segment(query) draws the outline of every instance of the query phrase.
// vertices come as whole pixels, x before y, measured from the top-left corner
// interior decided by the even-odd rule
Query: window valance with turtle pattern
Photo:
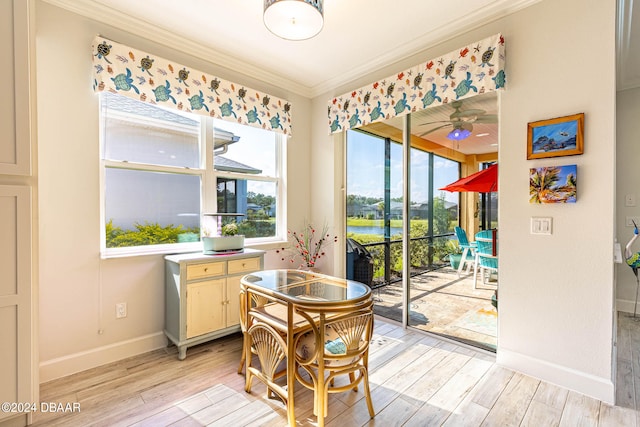
[[[150,103],[217,118],[290,135],[291,131],[291,105],[286,100],[240,85],[151,54],[132,48],[99,36],[94,39],[92,47],[93,59],[94,90],[98,92],[107,91]]]
[[[399,116],[487,92],[503,89],[506,83],[504,40],[502,34],[497,34],[388,77],[329,100],[328,111],[329,134],[334,133]]]

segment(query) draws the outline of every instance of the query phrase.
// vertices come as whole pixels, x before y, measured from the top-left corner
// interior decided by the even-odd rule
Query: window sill
[[[159,245],[155,245],[144,247],[108,249],[101,251],[101,259],[126,258],[130,257],[163,255],[200,252],[203,250],[201,242],[193,242],[195,243],[183,244]],[[289,245],[287,241],[277,240],[279,241],[267,241],[251,243],[245,245],[246,248],[257,249],[266,251],[280,249]]]

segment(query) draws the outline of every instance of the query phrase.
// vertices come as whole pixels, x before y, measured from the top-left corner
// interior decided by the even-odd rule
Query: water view
[[[347,225],[347,233],[352,232],[356,234],[364,234],[377,235],[384,236],[384,227],[368,226],[351,226]],[[391,236],[398,234],[402,232],[402,227],[390,227]]]

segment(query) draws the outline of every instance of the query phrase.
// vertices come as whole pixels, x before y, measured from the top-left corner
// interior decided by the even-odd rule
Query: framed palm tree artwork
[[[577,198],[577,165],[565,165],[563,166],[558,166],[531,168],[529,178],[530,187],[529,200],[531,204],[554,203],[575,203]]]
[[[573,115],[528,123],[527,140],[527,159],[534,159],[583,154],[584,113],[580,113]]]

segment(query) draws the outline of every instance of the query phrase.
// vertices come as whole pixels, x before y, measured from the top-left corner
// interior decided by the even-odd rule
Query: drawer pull
[[[206,268],[204,268],[204,272],[208,272],[208,267]]]

